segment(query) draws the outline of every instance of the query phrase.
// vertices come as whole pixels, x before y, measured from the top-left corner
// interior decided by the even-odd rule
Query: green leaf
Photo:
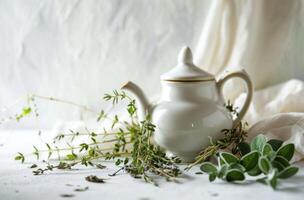
[[[275,139],[272,139],[270,140],[266,143],[270,144],[273,150],[276,151],[282,146],[283,142],[283,141]]]
[[[51,150],[51,148],[49,144],[47,143],[45,143],[49,151]]]
[[[276,161],[283,165],[285,167],[283,168],[290,166],[290,163],[289,162],[285,157],[281,156],[276,156],[275,158],[275,162]]]
[[[274,189],[276,189],[277,185],[277,175],[278,171],[276,169],[272,169],[267,176],[257,180],[257,182],[258,182],[269,185]]]
[[[246,170],[246,168],[242,165],[238,163],[233,163],[229,164],[228,170],[229,169],[237,169],[243,172],[247,171]]]
[[[73,160],[77,159],[77,155],[73,153],[71,154],[66,155],[66,159],[69,160]]]
[[[262,172],[259,167],[258,164],[253,168],[253,169],[247,172],[249,174],[247,175],[253,176],[257,176],[261,174]]]
[[[96,153],[95,149],[94,148],[90,148],[88,152],[89,156],[94,157]]]
[[[241,162],[240,163],[245,167],[246,171],[250,171],[251,170],[257,165],[259,158],[259,153],[256,151],[252,151],[241,158]]]
[[[276,189],[277,185],[277,170],[273,169],[275,170],[272,170],[268,176],[267,175],[266,183],[270,185],[273,189]]]
[[[259,160],[258,165],[261,171],[265,174],[269,173],[272,168],[272,166],[270,162],[267,158],[263,156],[264,157],[260,157]]]
[[[101,110],[98,116],[97,121],[99,121],[106,116],[104,110]]]
[[[221,165],[221,166],[217,175],[219,179],[220,178],[223,178],[225,175],[229,167],[228,164],[225,164]]]
[[[294,175],[298,172],[299,169],[298,168],[293,166],[290,166],[288,167],[283,170],[278,174],[278,178],[282,179],[286,179]]]
[[[24,116],[25,116],[31,113],[32,110],[31,107],[27,107],[23,108],[22,112]]]
[[[260,178],[256,180],[258,182],[263,184],[267,184],[267,180],[266,182],[267,178],[268,177],[262,177],[264,178]]]
[[[277,169],[279,172],[283,170],[285,167],[284,165],[283,165],[279,162],[275,160],[271,162],[273,163],[272,164],[273,168]]]
[[[85,143],[81,143],[79,146],[81,147],[79,151],[80,152],[84,150],[88,150],[89,146],[89,145]]]
[[[127,109],[127,110],[131,117],[134,115],[137,109],[135,104],[135,100],[133,100],[128,104]]]
[[[237,157],[230,153],[225,152],[221,152],[220,154],[220,158],[224,160],[225,162],[225,163],[229,164],[234,163],[238,163],[239,161],[239,159]]]
[[[250,144],[251,149],[252,151],[254,150],[258,150],[256,151],[262,152],[263,148],[266,143],[266,137],[264,135],[260,134],[258,135],[254,138],[253,139]]]
[[[277,179],[275,176],[273,179],[269,180],[268,185],[269,183],[271,187],[275,190],[277,186]]]
[[[275,151],[272,151],[267,154],[269,155],[266,155],[266,156],[271,163],[276,157],[277,156]]]
[[[239,152],[240,150],[241,155],[243,156],[247,154],[251,151],[250,146],[248,143],[244,142],[243,142],[239,144],[238,144],[237,148]]]
[[[121,159],[117,159],[115,163],[116,166],[120,165],[122,162],[122,160]]]
[[[101,164],[95,164],[96,167],[100,169],[105,169],[107,167]]]
[[[17,157],[16,155],[14,159],[16,160],[20,160],[22,164],[23,162],[24,164],[25,159],[24,155],[22,153],[18,152]]]
[[[237,169],[230,169],[232,170],[228,170],[226,174],[226,180],[229,182],[238,181],[242,181],[246,178],[245,177],[242,171],[241,171]]]
[[[202,171],[209,174],[216,173],[217,173],[217,169],[215,165],[209,162],[204,162],[201,166],[200,168],[201,170]]]
[[[219,166],[225,165],[226,163],[222,158],[218,157],[218,160]]]
[[[285,145],[279,148],[277,152],[277,156],[278,155],[285,157],[288,161],[290,161],[294,154],[295,147],[294,144],[289,144]]]
[[[35,155],[37,160],[39,160],[39,151],[36,146],[33,145],[34,150],[33,154]]]
[[[210,175],[209,173],[209,181],[212,182],[216,179],[216,174],[215,173],[211,173]]]
[[[270,155],[273,151],[273,150],[270,144],[266,143],[263,148],[262,153],[264,156]]]
[[[119,122],[118,115],[115,115],[111,126],[111,129],[113,129],[115,125]]]

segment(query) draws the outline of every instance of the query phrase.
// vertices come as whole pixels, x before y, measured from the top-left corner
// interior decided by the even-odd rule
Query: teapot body
[[[177,156],[186,161],[193,161],[199,152],[210,144],[210,137],[215,141],[223,136],[221,132],[224,129],[230,129],[239,123],[249,107],[252,98],[253,88],[251,81],[248,75],[244,70],[231,72],[216,80],[214,76],[194,65],[191,51],[189,47],[184,47],[179,53],[177,66],[161,76],[162,84],[162,92],[160,102],[156,105],[152,107],[140,87],[130,81],[121,88],[132,92],[135,96],[138,108],[137,113],[140,120],[143,120],[147,111],[152,116],[152,123],[156,125],[154,137],[157,144],[164,148],[173,155]],[[231,115],[225,107],[222,92],[224,83],[231,78],[238,78],[245,81],[247,88],[247,95],[245,101],[236,118],[233,120]]]
[[[156,126],[156,130],[154,135],[154,139],[157,144],[164,148],[173,155],[180,157],[183,160],[187,162],[193,161],[196,155],[204,148],[210,145],[210,137],[215,140],[216,140],[222,137],[221,132],[222,129],[228,129],[232,128],[233,122],[231,115],[224,106],[224,101],[216,85],[215,81],[174,82],[174,81],[162,81],[162,93],[160,101],[152,110],[152,121]]]

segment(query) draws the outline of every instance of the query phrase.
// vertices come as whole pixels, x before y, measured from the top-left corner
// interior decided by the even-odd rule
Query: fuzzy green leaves
[[[258,151],[252,151],[241,158],[241,162],[240,163],[245,167],[246,171],[249,171],[254,168],[257,164],[259,159],[259,155]]]
[[[260,152],[262,151],[265,144],[266,144],[266,140],[265,136],[260,134],[261,135],[259,135],[254,138],[253,139],[250,144],[251,150],[251,151],[256,150]]]
[[[262,155],[267,156],[267,155],[271,155],[271,154],[273,151],[272,146],[270,144],[266,143],[263,147],[262,151]]]
[[[294,144],[288,144],[284,146],[282,146],[282,147],[278,149],[277,154],[277,155],[281,156],[285,158],[289,161],[290,161],[293,156],[294,152],[295,149]]]
[[[202,164],[200,168],[201,170],[202,171],[209,174],[216,173],[217,171],[217,169],[215,165],[209,162],[206,162]]]
[[[243,143],[239,143],[238,147],[237,145],[237,150],[239,151],[241,155],[245,155],[251,151],[251,148],[249,144],[245,142],[241,142]]]
[[[270,161],[265,157],[260,157],[258,164],[260,170],[265,174],[269,173],[272,168]]]
[[[228,170],[226,176],[226,180],[229,182],[239,181],[243,181],[245,178],[244,174],[241,170],[237,169],[230,169],[232,170]]]
[[[240,160],[234,155],[230,153],[225,152],[221,152],[219,155],[219,159],[218,166],[216,166],[212,163],[208,162],[204,162],[200,167],[201,171],[205,172],[205,173],[209,174],[209,181],[211,182],[218,178],[228,181],[228,182],[241,181],[245,179],[244,170],[246,169],[240,164]]]
[[[267,142],[267,143],[271,145],[273,150],[276,151],[282,146],[283,142],[284,141],[273,139],[272,139]]]
[[[278,174],[278,178],[282,179],[286,179],[294,175],[298,172],[298,168],[296,167],[290,166],[288,167],[283,170]]]
[[[245,180],[245,174],[248,174],[250,176],[257,176],[262,174],[265,176],[256,180],[256,181],[269,185],[275,189],[278,183],[278,179],[285,179],[290,177],[294,175],[298,172],[298,168],[291,166],[289,162],[293,156],[294,152],[294,144],[287,144],[282,146],[283,142],[279,140],[270,140],[267,142],[264,135],[259,135],[252,139],[250,144],[243,142],[237,147],[238,151],[241,156],[240,158],[230,153],[226,152],[221,152],[217,154],[218,160],[218,167],[209,162],[204,163],[201,167],[202,171],[209,174],[209,181],[215,181],[216,177],[228,182],[241,181]]]
[[[202,171],[208,174],[209,174],[209,181],[212,182],[216,179],[217,173],[217,169],[215,165],[209,162],[206,162],[202,164],[200,168],[201,170]]]
[[[227,164],[238,163],[239,161],[239,159],[234,155],[230,153],[225,152],[221,152],[220,154],[220,158]]]

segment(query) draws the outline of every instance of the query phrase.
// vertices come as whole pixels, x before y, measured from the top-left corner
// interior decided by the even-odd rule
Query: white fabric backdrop
[[[77,102],[98,110],[103,106],[101,99],[104,93],[116,89],[127,80],[132,80],[145,88],[149,96],[154,96],[160,91],[160,85],[159,76],[175,65],[178,52],[182,46],[189,45],[194,47],[201,30],[205,17],[205,10],[209,8],[210,0],[164,0],[130,0],[124,1],[116,0],[15,0],[0,0],[0,108],[9,105],[21,96],[31,92],[49,96],[53,96]],[[57,120],[75,120],[80,119],[81,115],[79,110],[73,107],[57,105],[39,101],[39,111],[41,115],[39,120],[26,119],[17,124],[11,123],[0,126],[0,128],[25,128],[42,127],[51,128]],[[20,102],[11,112],[3,113],[0,117],[16,113],[24,103]]]
[[[25,94],[34,92],[43,95],[54,96],[84,104],[98,110],[103,106],[101,99],[103,93],[118,88],[120,84],[127,80],[132,80],[142,85],[151,97],[159,92],[159,75],[174,66],[179,48],[186,43],[193,47],[197,46],[195,57],[197,64],[211,72],[219,75],[225,70],[246,69],[252,78],[257,90],[255,97],[246,119],[252,124],[258,120],[279,112],[304,111],[302,105],[293,102],[301,102],[301,95],[294,95],[296,98],[287,98],[296,86],[298,94],[304,94],[302,82],[294,81],[288,82],[287,86],[274,86],[268,91],[267,87],[293,78],[304,79],[304,59],[302,52],[304,48],[303,1],[295,0],[241,1],[237,0],[197,1],[151,1],[147,2],[138,0],[130,1],[82,1],[78,0],[70,1],[65,0],[45,1],[32,0],[26,1],[17,1],[1,0],[0,5],[0,64],[0,106],[9,105],[17,98]],[[39,120],[24,119],[21,123],[1,124],[1,128],[27,128],[40,127],[50,128],[59,120],[76,120],[82,117],[81,111],[73,107],[58,105],[51,103],[37,102],[41,116]],[[241,88],[239,83],[230,85],[226,90],[232,100],[237,98]],[[21,101],[16,108],[0,115],[4,116],[16,113],[25,102]],[[284,98],[272,102],[272,96],[280,96],[282,93]],[[209,14],[205,22],[205,11]],[[261,105],[270,104],[267,109]],[[236,102],[241,102],[241,95]],[[283,105],[285,101],[290,102]]]

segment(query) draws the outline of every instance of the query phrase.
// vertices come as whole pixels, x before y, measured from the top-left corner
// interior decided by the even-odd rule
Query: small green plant
[[[245,142],[240,143],[237,147],[240,155],[239,157],[227,152],[220,152],[216,154],[217,160],[217,166],[210,162],[204,162],[199,169],[209,175],[209,180],[211,182],[218,178],[228,182],[243,181],[246,179],[246,175],[255,177],[260,176],[255,180],[258,182],[269,185],[274,189],[277,187],[278,179],[286,179],[294,175],[298,172],[298,168],[290,165],[289,162],[293,156],[295,148],[293,144],[287,144],[282,147],[283,141],[273,139],[266,142],[265,136],[260,134],[253,139],[250,144]]]

